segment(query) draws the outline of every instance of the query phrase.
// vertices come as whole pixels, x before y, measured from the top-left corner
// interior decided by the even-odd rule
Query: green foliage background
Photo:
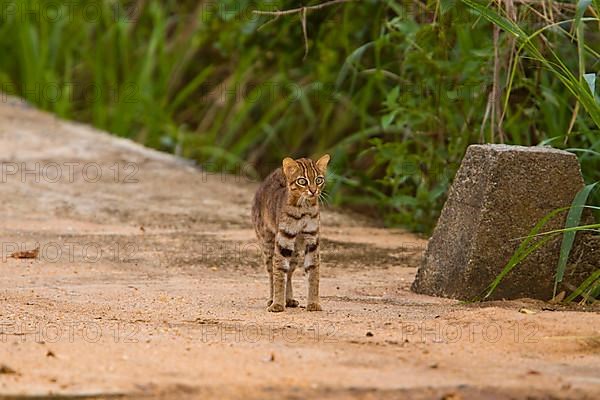
[[[88,122],[121,136],[198,161],[206,168],[248,173],[256,178],[265,174],[287,156],[333,154],[330,202],[382,216],[388,225],[402,225],[421,232],[430,232],[441,209],[448,187],[468,144],[495,141],[526,145],[549,143],[560,148],[576,148],[587,181],[600,181],[600,131],[583,108],[574,116],[577,99],[547,67],[525,50],[516,64],[515,75],[501,128],[492,123],[487,105],[494,80],[494,54],[503,63],[495,82],[506,89],[515,43],[504,30],[494,42],[493,24],[462,2],[449,0],[405,1],[368,0],[337,5],[307,13],[309,52],[304,59],[304,41],[299,15],[283,16],[263,26],[271,18],[252,14],[252,10],[290,9],[300,4],[294,1],[108,1],[4,1],[0,29],[0,91],[16,94],[63,117]],[[574,74],[584,71],[595,75],[600,67],[598,21],[582,22],[582,35],[574,39],[574,22],[560,24],[532,40],[544,56],[554,51]],[[528,34],[554,22],[541,19],[532,5],[519,6],[516,23]],[[582,16],[595,17],[598,10],[587,2]],[[574,18],[576,10],[567,7],[563,14]],[[589,48],[581,59],[582,42]],[[317,4],[321,1],[304,1],[303,5]],[[497,103],[504,103],[505,89]]]

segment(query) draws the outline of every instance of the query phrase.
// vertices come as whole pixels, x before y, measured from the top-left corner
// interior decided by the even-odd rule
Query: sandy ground
[[[383,229],[360,216],[326,210],[323,215],[322,313],[308,313],[303,307],[276,314],[265,312],[267,282],[249,220],[249,207],[256,183],[239,176],[204,173],[181,161],[77,124],[69,123],[5,99],[0,106],[0,235],[2,246],[0,297],[0,398],[21,399],[54,396],[58,398],[114,397],[288,399],[320,398],[410,399],[600,398],[600,314],[597,309],[566,309],[531,300],[470,304],[419,295],[409,292],[426,240],[399,230]],[[306,299],[306,280],[300,271],[295,277],[296,296],[304,306]],[[16,259],[8,257],[16,251],[40,248],[37,259]]]

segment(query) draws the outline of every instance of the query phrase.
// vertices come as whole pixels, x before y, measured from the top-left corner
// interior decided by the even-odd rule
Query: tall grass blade
[[[570,232],[585,231],[585,230],[590,231],[597,231],[600,227],[600,223],[594,223],[596,224],[591,224],[567,228],[563,228],[544,232],[533,235],[532,237],[538,237],[552,235],[560,233]]]
[[[565,228],[572,228],[578,226],[581,220],[582,213],[590,193],[594,189],[598,182],[586,186],[578,192],[573,201],[566,220]],[[564,233],[558,262],[553,293],[554,298],[556,295],[558,285],[563,279],[567,263],[574,241],[577,231],[570,231]]]

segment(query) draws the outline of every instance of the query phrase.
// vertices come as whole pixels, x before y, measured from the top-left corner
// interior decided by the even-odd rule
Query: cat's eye
[[[317,185],[320,185],[324,183],[324,178],[320,176],[318,177],[317,177],[315,182],[316,182]]]
[[[303,178],[298,178],[296,181],[296,183],[300,186],[306,186],[308,183],[307,179]]]

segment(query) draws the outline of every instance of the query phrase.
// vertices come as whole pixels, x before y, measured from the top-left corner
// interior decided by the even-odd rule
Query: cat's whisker
[[[319,200],[321,203],[322,204],[326,206],[329,205],[329,199],[325,196],[323,196],[323,191],[319,196]]]

